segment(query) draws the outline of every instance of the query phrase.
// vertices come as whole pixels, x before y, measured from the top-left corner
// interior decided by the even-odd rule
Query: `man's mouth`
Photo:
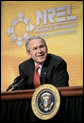
[[[43,57],[45,54],[44,53],[37,56],[38,57]]]

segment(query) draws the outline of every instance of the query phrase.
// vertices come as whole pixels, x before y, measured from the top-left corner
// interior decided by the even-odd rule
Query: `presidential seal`
[[[39,86],[35,91],[33,94],[31,102],[32,108],[32,109],[34,113],[39,119],[46,120],[50,119],[55,116],[59,109],[60,105],[60,96],[59,92],[56,87],[50,84],[46,84]]]

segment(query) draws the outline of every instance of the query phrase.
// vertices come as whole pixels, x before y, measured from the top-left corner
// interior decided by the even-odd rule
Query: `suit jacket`
[[[48,54],[46,59],[44,63],[43,64],[42,70],[41,73],[40,80],[41,84],[51,84],[57,87],[65,86],[69,86],[68,85],[69,76],[67,70],[67,65],[65,61],[60,57],[52,54]],[[22,86],[20,86],[16,89],[34,89],[34,73],[35,67],[34,62],[32,58],[30,58],[19,65],[19,71],[20,75],[26,75],[27,77],[27,79],[23,82]]]

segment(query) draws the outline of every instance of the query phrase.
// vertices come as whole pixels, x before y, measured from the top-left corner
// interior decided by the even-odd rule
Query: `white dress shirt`
[[[39,77],[41,75],[42,65],[43,64],[39,64],[39,70],[38,68]],[[36,61],[35,63],[35,67],[37,65]]]

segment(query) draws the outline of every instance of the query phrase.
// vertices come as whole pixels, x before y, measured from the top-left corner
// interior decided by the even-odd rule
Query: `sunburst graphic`
[[[35,28],[33,24],[31,22],[29,17],[24,18],[24,16],[23,12],[20,12],[18,15],[17,19],[13,19],[11,22],[11,26],[7,29],[7,34],[11,36],[10,40],[11,42],[15,42],[18,47],[21,47],[22,46],[24,42],[23,43],[24,38],[26,41],[29,37],[28,31],[29,32],[31,33],[34,29]],[[20,26],[19,32],[17,28],[19,28]],[[24,30],[26,31],[24,32],[23,30]],[[21,28],[25,28],[23,29]]]

